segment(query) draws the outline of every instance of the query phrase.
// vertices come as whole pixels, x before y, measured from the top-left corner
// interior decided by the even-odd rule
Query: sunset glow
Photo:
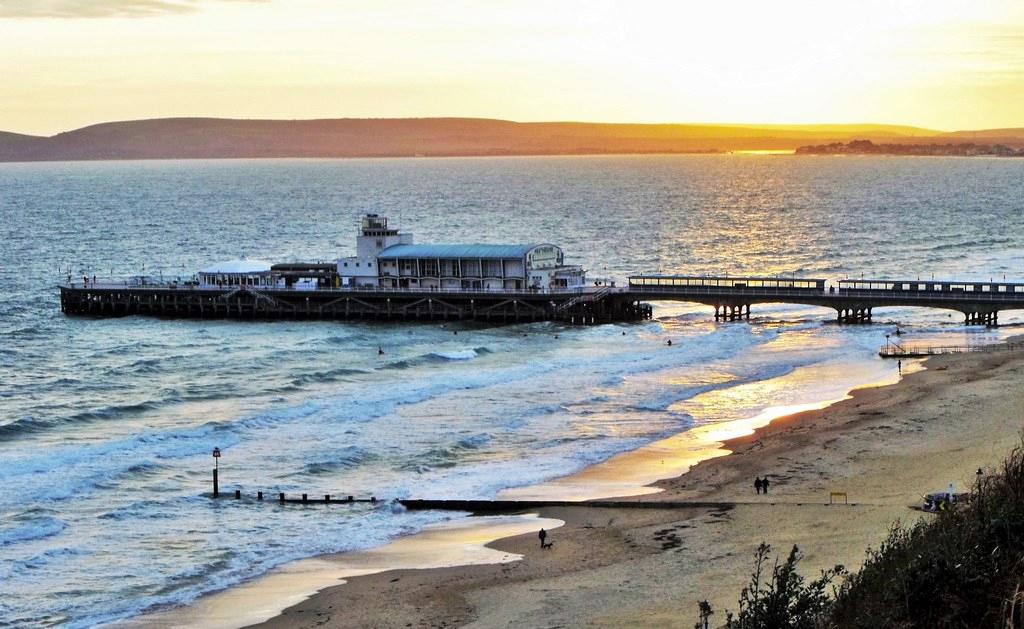
[[[883,122],[946,130],[1023,126],[1024,115],[1024,4],[1007,0],[970,2],[935,0],[832,2],[793,1],[651,2],[416,2],[401,0],[362,4],[308,0],[231,1],[227,0],[0,0],[0,117],[2,130],[45,135],[101,121],[171,116],[205,116],[271,118],[473,116],[523,120],[770,123]]]

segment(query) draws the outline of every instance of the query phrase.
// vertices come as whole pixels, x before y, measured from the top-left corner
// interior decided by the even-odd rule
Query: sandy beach
[[[727,441],[723,446],[733,454],[703,461],[683,475],[656,483],[661,492],[638,496],[635,500],[656,501],[695,499],[737,503],[730,510],[565,508],[541,510],[540,515],[567,523],[551,532],[554,548],[541,551],[534,531],[489,544],[496,551],[522,556],[522,560],[495,564],[389,571],[353,578],[296,604],[259,626],[289,628],[322,626],[369,627],[655,626],[690,627],[695,621],[698,600],[708,599],[721,623],[747,580],[756,546],[765,540],[783,554],[795,543],[804,551],[803,573],[809,575],[836,564],[858,567],[866,548],[883,540],[891,522],[932,516],[909,509],[923,493],[944,488],[951,482],[967,488],[979,467],[991,470],[1020,440],[1023,394],[1019,388],[1024,359],[1018,352],[996,351],[929,359],[926,369],[910,374],[897,384],[858,390],[849,399],[827,407],[778,418],[750,435]],[[615,457],[614,466],[651,465],[639,452]],[[753,478],[767,474],[772,482],[768,496],[754,495]],[[846,492],[850,505],[827,505],[830,492]]]

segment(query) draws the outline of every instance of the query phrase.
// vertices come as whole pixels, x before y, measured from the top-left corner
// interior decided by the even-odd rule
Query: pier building
[[[584,268],[566,263],[562,248],[552,244],[414,244],[412,235],[391,227],[387,218],[370,213],[361,218],[355,254],[331,263],[295,262],[276,264],[242,258],[206,267],[187,282],[72,281],[70,277],[60,286],[61,308],[65,313],[100,316],[145,315],[197,318],[276,319],[469,320],[503,323],[538,321],[562,321],[573,324],[590,324],[651,318],[652,307],[607,286],[587,286]]]
[[[246,286],[261,287],[274,286],[277,280],[272,273],[272,266],[270,262],[259,260],[251,260],[243,256],[241,258],[217,263],[200,270],[197,275],[199,285],[208,286]]]
[[[337,269],[337,264],[333,262],[295,262],[274,264],[271,268],[271,273],[276,280],[275,286],[283,288],[292,288],[309,290],[313,289],[336,288],[339,284]]]
[[[579,265],[565,265],[563,249],[550,243],[534,244],[414,244],[412,234],[388,227],[388,218],[369,213],[362,220],[360,233],[357,237],[356,255],[338,260],[338,273],[341,287],[370,287],[437,290],[450,289],[483,290],[562,290],[584,287],[586,273]]]

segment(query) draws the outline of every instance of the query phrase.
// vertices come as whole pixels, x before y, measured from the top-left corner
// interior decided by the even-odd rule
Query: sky
[[[519,0],[119,0],[0,0],[0,130],[45,135],[104,121],[177,116],[298,119],[305,118],[468,116],[528,121],[557,120],[616,122],[768,123],[892,123],[951,130],[1024,126],[1024,0],[711,0],[705,1]]]

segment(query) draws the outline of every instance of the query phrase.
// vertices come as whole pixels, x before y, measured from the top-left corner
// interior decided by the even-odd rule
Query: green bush
[[[826,616],[831,604],[828,587],[837,578],[845,574],[844,568],[838,565],[830,570],[823,571],[820,577],[808,583],[796,570],[802,556],[797,546],[793,546],[786,560],[780,564],[777,558],[769,575],[765,573],[771,548],[767,543],[761,543],[755,555],[755,568],[751,576],[750,584],[741,591],[738,615],[727,614],[726,625],[727,629],[760,629],[768,627],[780,629],[817,629],[827,626],[822,621]]]

